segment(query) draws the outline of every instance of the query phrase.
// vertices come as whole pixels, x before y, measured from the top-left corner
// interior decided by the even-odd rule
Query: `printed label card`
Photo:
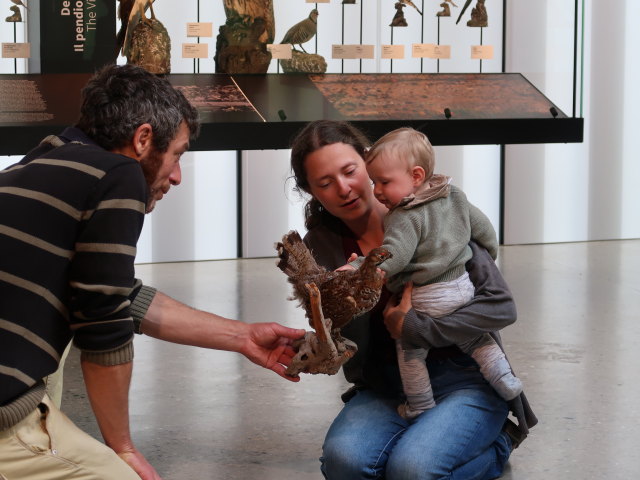
[[[292,59],[292,44],[267,44],[267,50],[272,53],[272,58],[277,59]]]
[[[488,60],[493,59],[494,54],[494,50],[492,45],[475,45],[471,47],[471,59]]]
[[[412,58],[430,58],[433,52],[434,44],[412,44]]]
[[[374,57],[375,50],[373,45],[349,44],[351,45],[334,44],[332,47],[332,59],[373,59]]]
[[[30,43],[2,43],[2,58],[30,58]]]
[[[192,23],[186,23],[187,37],[213,37],[213,22],[194,22]]]
[[[381,56],[384,59],[405,59],[405,45],[382,45],[381,48],[382,49]]]
[[[436,59],[451,59],[451,45],[434,45],[432,54],[429,58]]]
[[[208,58],[208,43],[182,43],[182,58],[190,58],[194,59],[199,58]]]

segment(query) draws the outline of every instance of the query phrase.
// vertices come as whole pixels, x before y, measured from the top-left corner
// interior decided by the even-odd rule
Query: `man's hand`
[[[277,323],[272,322],[270,323],[262,323],[248,324],[248,337],[243,348],[239,351],[251,361],[256,364],[273,371],[284,378],[297,383],[301,379],[297,376],[290,376],[285,373],[286,368],[290,365],[292,358],[297,352],[291,346],[294,340],[302,338],[305,334],[305,329],[292,329],[281,325]]]
[[[133,448],[129,451],[123,452],[117,452],[119,457],[123,460],[139,475],[142,480],[161,480],[161,478],[154,468],[149,463],[143,455],[139,451]]]
[[[392,338],[397,339],[401,339],[402,334],[402,330],[405,314],[412,308],[411,299],[413,284],[410,282],[405,285],[400,301],[398,302],[396,297],[390,298],[383,312],[385,326],[386,326]]]

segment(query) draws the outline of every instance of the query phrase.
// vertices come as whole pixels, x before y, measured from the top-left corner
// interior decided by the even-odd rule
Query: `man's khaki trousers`
[[[38,408],[13,427],[0,432],[0,480],[140,480],[139,476],[112,450],[79,429],[53,403],[46,394]]]

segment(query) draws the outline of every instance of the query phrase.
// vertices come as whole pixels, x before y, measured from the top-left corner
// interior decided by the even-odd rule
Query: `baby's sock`
[[[480,370],[483,376],[503,399],[507,400],[511,400],[520,394],[523,388],[520,380],[512,373],[511,368],[503,352],[496,343],[482,346],[473,351],[471,355],[480,366]]]

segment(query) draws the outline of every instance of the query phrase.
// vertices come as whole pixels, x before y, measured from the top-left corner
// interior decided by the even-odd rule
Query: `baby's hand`
[[[356,270],[356,268],[349,264],[358,258],[358,256],[356,253],[352,253],[347,261],[348,263],[336,269],[336,271],[343,271]]]
[[[336,269],[336,271],[343,271],[356,270],[356,268],[349,264],[346,264]]]

